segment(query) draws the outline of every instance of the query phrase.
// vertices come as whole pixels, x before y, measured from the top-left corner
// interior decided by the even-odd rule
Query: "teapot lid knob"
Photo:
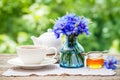
[[[52,29],[49,28],[47,31],[48,32],[52,32]]]

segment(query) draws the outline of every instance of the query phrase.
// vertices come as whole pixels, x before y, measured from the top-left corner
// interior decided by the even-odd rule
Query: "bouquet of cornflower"
[[[71,35],[78,36],[80,34],[86,33],[88,36],[89,32],[88,25],[88,22],[89,24],[88,19],[84,18],[86,17],[77,16],[74,14],[66,14],[66,15],[60,18],[59,17],[57,21],[56,19],[53,30],[57,38],[59,38],[61,33],[64,35],[70,36]]]

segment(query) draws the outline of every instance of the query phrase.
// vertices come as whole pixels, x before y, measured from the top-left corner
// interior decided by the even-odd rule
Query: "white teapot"
[[[59,38],[57,39],[54,34],[54,32],[52,32],[52,29],[48,29],[47,32],[43,33],[42,35],[37,38],[35,36],[31,36],[31,38],[33,41],[34,45],[42,45],[50,47],[55,47],[57,50],[59,52],[62,45],[62,41],[61,38]],[[55,52],[51,50],[46,54],[51,54]]]

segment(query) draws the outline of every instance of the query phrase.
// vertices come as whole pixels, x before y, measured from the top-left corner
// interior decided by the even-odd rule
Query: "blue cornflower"
[[[68,36],[71,35],[78,36],[79,34],[86,33],[88,35],[89,34],[88,23],[87,19],[83,17],[77,16],[74,14],[68,14],[60,18],[58,18],[58,21],[57,19],[54,25],[53,30],[57,38],[61,37],[60,36],[60,34],[63,34]]]
[[[116,65],[118,62],[116,58],[112,56],[108,56],[106,60],[105,58],[104,65],[107,69],[110,69],[115,70],[117,68]]]

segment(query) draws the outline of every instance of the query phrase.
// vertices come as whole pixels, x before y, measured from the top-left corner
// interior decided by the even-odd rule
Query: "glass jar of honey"
[[[104,65],[104,63],[103,54],[99,52],[91,52],[89,53],[88,54],[88,58],[86,60],[86,64],[88,68],[94,69],[98,69],[103,67]]]

